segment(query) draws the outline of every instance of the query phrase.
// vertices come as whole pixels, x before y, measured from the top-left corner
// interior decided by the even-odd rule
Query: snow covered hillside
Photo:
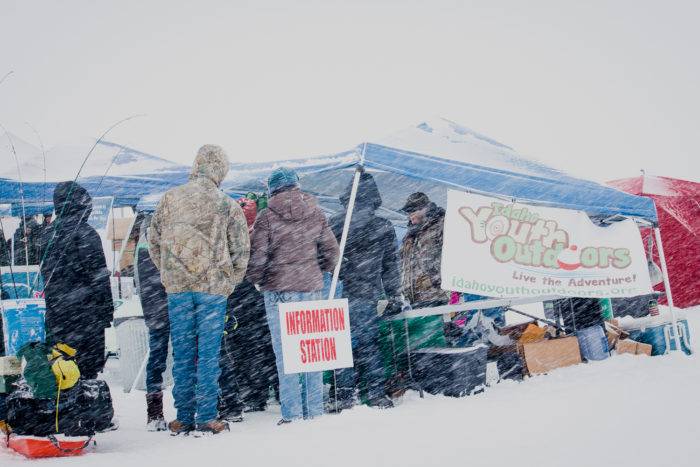
[[[316,420],[278,427],[279,407],[274,406],[268,412],[249,415],[243,423],[233,424],[231,432],[208,438],[172,437],[165,433],[145,432],[145,400],[143,393],[126,394],[116,385],[111,385],[116,409],[121,425],[119,431],[98,435],[96,447],[80,458],[45,460],[36,464],[114,467],[135,466],[185,466],[234,465],[263,467],[272,466],[457,466],[582,467],[605,466],[624,467],[665,466],[694,467],[700,464],[700,357],[675,353],[663,357],[616,356],[605,361],[565,368],[518,383],[506,382],[490,387],[484,394],[460,399],[429,396],[422,400],[415,394],[407,395],[395,409],[381,412],[360,406],[339,415],[328,415]],[[29,461],[0,448],[0,464],[4,467],[27,466]],[[700,330],[700,308],[687,310],[696,343]],[[168,393],[166,416],[173,417],[172,400]]]

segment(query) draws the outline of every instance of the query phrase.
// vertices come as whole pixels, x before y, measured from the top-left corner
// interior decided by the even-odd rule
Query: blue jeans
[[[149,328],[149,353],[146,371],[146,388],[148,394],[157,393],[162,391],[163,375],[166,369],[168,347],[170,334],[169,326],[166,325],[160,328]]]
[[[347,368],[336,371],[336,382],[338,389],[338,399],[343,400],[352,400],[356,383],[364,382],[367,393],[367,399],[371,400],[383,397],[385,393],[385,375],[379,339],[379,326],[380,318],[377,313],[377,303],[372,301],[357,300],[349,302],[354,368]]]
[[[322,291],[310,292],[265,292],[264,294],[267,319],[271,335],[279,381],[279,390],[282,418],[289,420],[301,418],[312,418],[322,415],[324,411],[323,404],[323,381],[322,372],[316,372],[300,374],[284,374],[280,323],[278,303],[320,300],[324,298]]]
[[[220,374],[219,359],[221,341],[223,333],[227,299],[223,296],[196,292],[168,293],[168,308],[174,359],[173,375],[174,381],[173,395],[177,412],[177,419],[184,424],[204,424],[217,419],[218,379]]]

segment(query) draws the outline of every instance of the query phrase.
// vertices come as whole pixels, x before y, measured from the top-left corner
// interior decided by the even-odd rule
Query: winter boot
[[[214,420],[204,424],[197,424],[196,428],[198,432],[210,434],[218,434],[224,431],[230,431],[229,425],[227,421],[221,420]]]
[[[370,407],[380,409],[387,409],[395,407],[393,403],[387,396],[381,396],[368,401],[367,405]]]
[[[246,405],[244,411],[245,412],[247,413],[252,412],[262,412],[266,411],[267,406],[266,403],[262,403],[264,404]]]
[[[181,434],[188,434],[195,429],[194,425],[184,424],[177,419],[172,421],[167,425],[173,436]]]
[[[231,423],[235,423],[242,422],[244,419],[243,411],[241,410],[239,411],[232,411],[232,412],[220,415],[220,418],[226,421]]]
[[[331,399],[326,402],[325,407],[327,413],[338,414],[345,410],[348,410],[354,407],[354,401],[352,397],[348,399],[337,399],[337,405],[335,399]]]
[[[162,392],[152,393],[146,395],[147,409],[147,431],[164,431],[168,429],[167,424],[165,421],[163,413]]]

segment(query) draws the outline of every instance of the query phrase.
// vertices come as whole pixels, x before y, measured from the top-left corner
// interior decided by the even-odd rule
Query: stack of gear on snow
[[[35,342],[24,346],[17,354],[17,366],[24,361],[21,377],[6,397],[6,421],[12,435],[45,436],[60,434],[68,436],[91,436],[98,432],[106,430],[110,426],[113,415],[112,401],[108,386],[104,381],[80,379],[80,371],[75,361],[76,351],[68,345],[61,343],[52,346]]]

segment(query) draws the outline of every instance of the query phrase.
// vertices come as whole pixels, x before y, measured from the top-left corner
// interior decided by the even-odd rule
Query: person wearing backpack
[[[110,272],[107,267],[101,239],[96,231],[88,222],[92,208],[92,199],[87,191],[76,182],[61,182],[56,186],[53,196],[54,207],[58,217],[52,224],[53,228],[47,231],[45,258],[41,265],[41,271],[45,284],[44,288],[46,303],[45,326],[47,343],[53,344],[61,342],[69,345],[77,351],[77,363],[83,379],[96,379],[98,374],[103,370],[105,362],[105,329],[110,327],[114,311],[110,282]]]
[[[218,433],[228,429],[228,423],[219,419],[217,410],[220,347],[224,329],[227,298],[244,277],[249,257],[249,236],[245,216],[240,206],[219,188],[229,170],[228,158],[220,146],[204,145],[199,150],[194,162],[188,183],[167,191],[159,202],[148,229],[149,255],[160,272],[162,283],[167,294],[170,331],[174,355],[174,395],[177,418],[169,423],[170,430],[176,434],[195,430]]]

